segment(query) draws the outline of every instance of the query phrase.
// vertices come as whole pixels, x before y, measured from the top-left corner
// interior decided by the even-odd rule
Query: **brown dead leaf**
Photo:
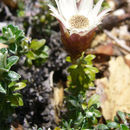
[[[23,126],[21,125],[17,122],[13,122],[13,124],[11,126],[11,130],[24,130]]]
[[[103,115],[106,120],[111,119],[109,120],[113,120],[114,116],[115,116],[117,111],[121,111],[123,112],[130,113],[130,78],[130,68],[126,64],[123,58],[123,57],[119,56],[121,57],[119,57],[115,59],[111,59],[111,61],[109,63],[109,68],[110,74],[109,79],[105,78],[104,78],[97,80],[97,92],[101,97],[101,106]]]
[[[63,104],[64,94],[64,88],[62,82],[60,81],[56,86],[55,88],[54,86],[54,91],[52,103],[54,107],[55,113],[55,122],[58,124],[60,121],[60,117],[59,119],[60,115],[60,111]]]
[[[8,48],[8,45],[7,45],[0,43],[0,49],[4,48]]]
[[[120,7],[122,5],[126,3],[128,1],[126,0],[107,0],[107,2],[109,5],[113,10]]]
[[[122,25],[124,26],[120,26],[119,28],[113,28],[111,32],[113,36],[114,35],[116,37],[117,37],[122,40],[130,41],[130,32],[127,30],[129,30],[127,25]]]
[[[129,54],[125,56],[125,60],[126,64],[130,67],[130,54]]]
[[[98,35],[97,35],[92,42],[91,47],[95,47],[96,46],[100,43],[104,43],[106,41],[107,37],[105,33],[102,34]]]
[[[114,55],[114,53],[113,44],[108,44],[106,45],[100,45],[96,47],[92,50],[90,50],[86,51],[86,54],[92,54],[96,55],[96,57],[94,61],[94,62],[98,63],[102,63],[108,61],[109,61],[110,57],[110,56]]]
[[[6,5],[12,8],[17,8],[17,0],[2,0]]]
[[[95,52],[99,54],[104,54],[105,55],[112,56],[114,54],[113,45],[112,44],[109,44],[105,45],[101,45],[97,48],[96,48]]]

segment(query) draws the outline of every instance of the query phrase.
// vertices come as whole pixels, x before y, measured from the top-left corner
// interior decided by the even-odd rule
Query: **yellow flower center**
[[[81,29],[88,27],[89,23],[88,19],[84,16],[80,15],[75,15],[71,17],[69,21],[69,23],[72,28]]]

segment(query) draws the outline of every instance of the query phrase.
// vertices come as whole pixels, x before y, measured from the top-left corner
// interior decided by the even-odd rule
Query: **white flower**
[[[56,4],[57,4],[58,10],[54,7],[51,5],[49,5],[50,9],[52,12],[51,14],[57,18],[64,27],[68,29],[71,34],[76,33],[85,32],[85,34],[87,33],[96,27],[100,24],[103,18],[110,10],[111,9],[106,9],[104,10],[100,13],[101,6],[104,0],[99,0],[95,6],[93,0],[79,0],[79,2],[76,2],[76,0],[55,0]]]

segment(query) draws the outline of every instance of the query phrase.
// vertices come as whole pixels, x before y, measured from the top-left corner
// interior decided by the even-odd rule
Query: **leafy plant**
[[[4,35],[0,36],[0,42],[5,44],[8,45],[9,51],[14,54],[19,54],[22,50],[21,42],[22,44],[22,42],[25,38],[24,32],[23,31],[18,29],[18,27],[11,25],[6,26],[8,27],[3,27],[2,30],[2,34]]]
[[[25,15],[25,5],[23,0],[17,0],[18,9],[17,10],[17,16],[20,17],[24,17]]]
[[[92,55],[84,56],[84,54],[81,54],[83,55],[68,68],[68,72],[71,74],[68,76],[69,86],[66,90],[67,95],[65,98],[67,110],[68,110],[66,116],[64,116],[64,119],[61,124],[62,129],[66,129],[73,130],[78,129],[76,130],[83,129],[93,129],[94,127],[94,125],[96,125],[98,121],[98,118],[101,117],[101,113],[100,112],[97,108],[99,108],[99,97],[98,95],[94,95],[90,98],[88,102],[86,100],[86,92],[90,86],[93,86],[93,82],[95,78],[95,74],[99,71],[94,67],[93,68],[92,60],[96,57]],[[67,61],[72,63],[72,61],[69,56],[67,59]]]
[[[45,46],[45,42],[47,42],[43,39],[39,40],[32,40],[29,46],[29,50],[28,51],[25,55],[26,55],[28,64],[31,65],[34,63],[36,65],[40,65],[44,63],[48,57],[47,50],[48,52],[48,48],[49,47]]]
[[[76,92],[72,92],[76,94],[80,92],[81,92],[81,93],[85,91],[85,93],[87,89],[91,86],[91,87],[93,86],[93,82],[95,79],[95,75],[98,71],[97,68],[93,67],[92,60],[96,57],[93,55],[89,55],[84,57],[84,52],[81,57],[74,63],[68,68],[68,72],[71,74],[68,76],[68,81],[70,81],[70,86],[72,86],[68,89],[73,89],[71,90]],[[72,59],[71,61],[70,57],[69,57],[66,59],[67,61],[72,63]]]
[[[67,57],[67,61],[73,63],[68,69],[69,74],[71,74],[68,77],[68,88],[64,91],[66,91],[65,101],[66,103],[67,113],[65,113],[65,114],[62,121],[60,125],[60,127],[56,127],[55,130],[84,130],[88,129],[99,130],[106,130],[110,129],[123,130],[127,130],[129,129],[128,124],[129,126],[127,119],[128,115],[123,113],[124,112],[118,112],[116,117],[114,121],[108,121],[100,123],[99,124],[99,120],[103,118],[99,108],[100,108],[100,103],[99,99],[100,99],[99,95],[92,95],[89,99],[88,101],[86,98],[86,94],[90,86],[93,86],[93,82],[95,78],[95,74],[99,71],[94,67],[93,68],[92,60],[96,57],[92,55],[84,56],[84,54],[82,54],[82,56],[76,61],[71,61],[70,57]]]
[[[8,45],[8,49],[11,54],[14,54],[18,56],[22,56],[24,55],[26,56],[26,60],[29,65],[35,64],[36,65],[40,65],[44,63],[48,57],[48,52],[47,54],[48,48],[49,47],[45,46],[45,42],[47,42],[43,39],[39,40],[32,40],[32,42],[29,38],[25,37],[24,32],[17,27],[12,25],[8,25],[8,26],[3,28],[2,31],[2,36],[0,36],[0,42],[4,44]]]
[[[94,128],[97,129],[101,129],[102,130],[109,129],[124,130],[129,130],[129,124],[127,120],[128,120],[127,117],[128,119],[128,114],[124,113],[120,111],[118,111],[116,116],[115,117],[114,121],[108,121],[110,120],[106,121],[106,124],[99,124]]]
[[[7,49],[0,49],[0,114],[1,118],[0,119],[0,129],[5,130],[3,129],[7,130],[9,126],[7,124],[11,122],[12,113],[14,112],[15,107],[22,106],[23,106],[22,96],[19,92],[18,94],[18,90],[22,89],[27,85],[23,82],[17,82],[20,78],[21,76],[15,72],[10,70],[13,65],[16,64],[19,58],[16,56],[12,56],[8,58],[8,53]]]
[[[95,78],[95,74],[99,71],[94,67],[93,68],[92,60],[93,60],[95,56],[91,55],[86,56],[85,57],[83,53],[82,56],[76,61],[72,62],[69,56],[66,60],[72,63],[73,63],[68,69],[69,74],[71,74],[68,77],[68,88],[65,90],[66,92],[65,100],[66,104],[67,111],[64,116],[63,114],[63,119],[60,125],[60,127],[56,127],[55,130],[84,130],[88,129],[99,130],[106,130],[110,129],[123,130],[127,130],[129,129],[128,125],[129,125],[127,120],[128,114],[124,114],[123,112],[118,112],[116,117],[114,121],[107,121],[100,123],[99,124],[99,120],[103,118],[99,108],[100,108],[100,103],[99,99],[100,99],[99,95],[92,95],[89,99],[88,101],[86,98],[86,93],[88,92],[88,88],[91,86],[93,86],[93,82]]]

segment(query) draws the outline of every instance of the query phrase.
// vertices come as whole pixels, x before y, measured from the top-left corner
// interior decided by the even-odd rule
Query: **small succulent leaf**
[[[23,106],[23,102],[21,94],[17,93],[14,93],[14,94],[8,97],[9,101],[11,102],[11,106],[15,106],[15,107],[19,106]]]
[[[89,99],[88,104],[88,108],[90,108],[93,104],[97,104],[99,107],[100,101],[100,96],[96,94],[94,95]]]
[[[89,56],[88,54],[85,58],[85,61],[93,61],[91,60],[95,59],[96,56],[94,55],[89,54]]]
[[[38,130],[44,130],[42,128],[38,128]]]
[[[7,58],[7,49],[3,49],[5,48],[1,49],[0,50],[0,68],[5,68],[6,64],[7,60],[6,62]]]
[[[83,110],[87,109],[87,104],[86,103],[82,103],[82,108]]]
[[[26,87],[26,83],[22,82],[18,82],[20,83],[16,83],[15,86],[14,91],[20,90]]]
[[[124,124],[120,124],[120,130],[129,130],[128,126],[127,126]]]
[[[38,56],[43,59],[44,59],[48,58],[48,54],[44,52],[43,52]]]
[[[6,76],[7,80],[13,81],[15,81],[20,80],[18,79],[22,77],[21,76],[15,72],[14,71],[10,71],[6,73],[7,78]]]
[[[95,108],[93,112],[96,117],[101,117],[102,115],[100,111],[96,109]]]
[[[127,124],[127,121],[124,113],[120,111],[117,112],[117,113],[121,119],[124,123],[125,124]]]
[[[75,69],[79,66],[75,64],[76,65],[72,65],[68,68],[71,69]]]
[[[92,118],[92,121],[94,125],[98,123],[98,121],[96,117],[94,115]]]
[[[6,94],[6,89],[3,87],[1,83],[0,84],[0,93]]]
[[[9,47],[9,51],[13,54],[16,54],[18,49],[17,44],[15,42],[13,45],[12,43]]]
[[[8,41],[6,39],[1,36],[0,37],[0,43],[2,43],[4,44]]]
[[[106,125],[102,124],[99,124],[96,128],[99,130],[108,130],[109,129]]]
[[[12,82],[8,85],[8,89],[9,88],[15,87],[13,86],[17,83],[14,81]]]
[[[43,49],[44,52],[47,52],[49,49],[49,47],[45,45]]]
[[[117,128],[121,127],[120,126],[118,123],[114,122],[109,122],[108,121],[107,126],[112,129]]]
[[[0,55],[0,68],[4,68],[4,56],[1,52]]]
[[[86,113],[86,117],[90,118],[93,117],[93,112],[88,111],[84,112]]]
[[[25,38],[24,32],[17,27],[13,25],[9,25],[5,27],[2,29],[2,34],[1,39],[2,39],[6,40],[1,43],[6,43],[8,46],[9,53],[10,52],[14,54],[20,53],[17,51],[22,51],[18,49],[21,49],[22,43],[21,45],[22,42]]]
[[[26,55],[28,59],[33,60],[34,60],[38,57],[37,56],[34,52],[30,51],[26,54]]]
[[[114,120],[115,122],[119,122],[119,119],[117,115],[115,117],[114,115]]]
[[[77,101],[75,100],[69,100],[70,103],[75,107],[77,107]]]
[[[61,128],[57,127],[55,127],[54,130],[61,130]]]
[[[16,56],[12,56],[8,58],[7,61],[6,69],[8,69],[8,70],[15,64],[16,64],[19,59],[20,58]]]
[[[31,49],[35,51],[38,50],[45,45],[46,40],[44,39],[40,40],[32,40],[30,47]]]
[[[71,62],[71,57],[69,55],[67,58],[66,56],[66,61],[71,63],[72,61]]]

